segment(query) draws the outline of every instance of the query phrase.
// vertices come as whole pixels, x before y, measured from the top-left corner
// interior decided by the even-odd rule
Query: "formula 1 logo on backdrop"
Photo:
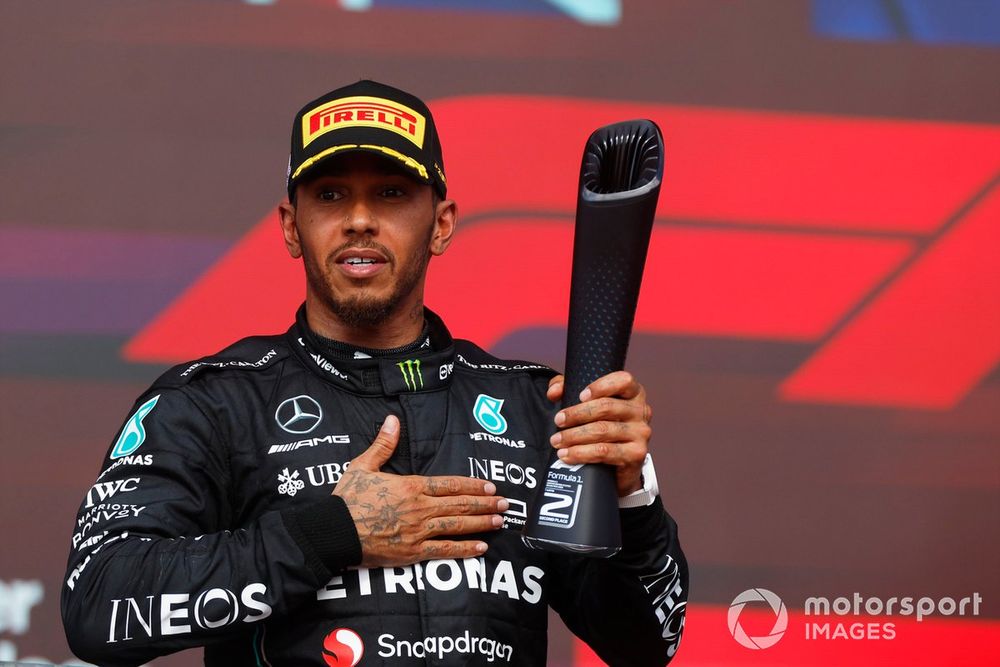
[[[324,638],[322,655],[324,660],[329,667],[355,667],[360,661],[364,654],[364,643],[358,634],[352,630],[345,628],[339,628],[332,631]]]
[[[756,588],[746,590],[738,595],[733,601],[729,609],[727,618],[729,630],[734,639],[744,647],[755,650],[769,648],[777,643],[783,637],[788,625],[788,612],[782,600],[774,593],[766,589]],[[740,623],[740,617],[745,606],[749,603],[757,603],[763,602],[768,604],[775,615],[774,623],[768,634],[760,636],[749,636]]]
[[[580,144],[593,128],[624,118],[648,117],[664,128],[671,146],[671,177],[662,191],[634,329],[637,333],[734,339],[812,347],[809,356],[776,387],[782,400],[946,410],[960,402],[1000,361],[1000,322],[993,307],[1000,295],[1000,267],[990,251],[1000,244],[1000,184],[996,179],[1000,128],[956,123],[902,121],[593,100],[516,96],[453,97],[431,104],[444,145],[451,146],[449,169],[466,218],[477,220],[458,231],[456,250],[438,259],[428,275],[426,298],[460,335],[488,349],[516,330],[565,327],[568,298]],[[200,357],[254,331],[287,327],[282,315],[298,307],[302,271],[275,239],[272,212],[126,346],[126,359],[163,362]],[[262,316],[256,301],[263,292],[288,296],[268,310],[275,319]],[[471,307],[483,301],[482,284],[468,276],[490,273],[489,308]],[[523,145],[543,146],[545,159],[524,163]],[[531,271],[511,270],[503,258],[512,258]],[[506,188],[495,188],[496,171],[506,173]],[[493,142],[494,136],[519,136],[519,142]],[[942,321],[948,326],[925,327],[927,321]]]

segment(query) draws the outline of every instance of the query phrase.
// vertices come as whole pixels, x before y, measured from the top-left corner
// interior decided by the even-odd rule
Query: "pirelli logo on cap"
[[[370,127],[388,130],[403,136],[418,147],[422,149],[426,122],[424,116],[404,105],[386,99],[366,96],[357,96],[333,100],[305,113],[302,120],[303,147],[307,146],[317,138],[328,132],[349,127]]]

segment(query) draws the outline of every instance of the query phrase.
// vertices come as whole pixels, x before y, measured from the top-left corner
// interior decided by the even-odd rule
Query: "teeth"
[[[353,265],[370,264],[376,263],[376,260],[368,258],[351,257],[346,260],[346,263]]]

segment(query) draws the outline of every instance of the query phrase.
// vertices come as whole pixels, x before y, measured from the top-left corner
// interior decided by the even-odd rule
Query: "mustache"
[[[333,264],[336,257],[346,250],[355,249],[369,249],[374,250],[382,254],[387,259],[389,263],[395,264],[396,258],[393,252],[385,246],[370,239],[359,240],[346,242],[329,253],[327,260],[327,264]]]

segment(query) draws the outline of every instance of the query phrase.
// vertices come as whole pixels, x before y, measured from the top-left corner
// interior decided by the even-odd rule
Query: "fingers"
[[[634,442],[618,443],[599,442],[591,444],[580,445],[558,450],[559,458],[565,463],[572,465],[583,463],[601,463],[619,467],[634,466],[640,468],[645,457],[647,449],[643,444]]]
[[[430,537],[461,535],[486,532],[497,530],[503,526],[503,517],[496,514],[481,516],[457,516],[441,517],[428,520],[425,525],[425,534]]]
[[[423,482],[422,492],[426,495],[438,497],[445,496],[470,495],[481,496],[493,496],[496,492],[496,486],[492,483],[479,479],[457,476],[438,476],[434,477],[422,477],[416,478]]]
[[[546,396],[549,400],[556,403],[562,399],[564,387],[564,376],[560,374],[555,376],[549,380],[549,383]]]
[[[612,396],[628,400],[644,396],[644,388],[629,371],[615,371],[596,380],[581,392],[580,400],[585,401],[601,397]]]
[[[603,420],[584,424],[574,427],[565,429],[554,434],[550,438],[550,444],[559,449],[586,444],[605,443],[621,443],[635,441],[648,442],[653,429],[643,421],[611,421]]]
[[[413,560],[450,559],[459,559],[479,556],[486,552],[488,545],[481,541],[459,541],[434,539],[425,541],[421,547],[421,555]]]
[[[561,428],[569,428],[577,425],[601,421],[616,421],[620,422],[633,421],[646,421],[646,403],[637,401],[626,401],[621,399],[609,397],[603,397],[590,400],[559,411],[555,416],[555,424]]]
[[[645,390],[631,374],[625,371],[617,371],[604,376],[590,384],[581,394],[581,403],[559,411],[555,417],[555,423],[561,430],[549,439],[558,452],[559,459],[573,465],[580,463],[601,463],[617,466],[620,472],[619,477],[639,477],[635,475],[624,475],[624,471],[638,471],[648,449],[648,442],[652,432],[649,423],[653,413],[645,399]]]
[[[493,496],[452,496],[445,498],[436,498],[432,501],[433,511],[433,516],[438,517],[465,515],[478,515],[505,512],[509,507],[509,501],[504,498]]]
[[[642,466],[648,450],[645,444],[637,442],[617,443],[600,442],[561,449],[557,453],[561,461],[569,465],[586,464],[604,464],[614,466],[618,496],[623,497],[634,491],[642,488]]]
[[[385,419],[376,437],[369,448],[351,462],[351,468],[355,470],[361,470],[369,472],[376,472],[387,462],[394,452],[398,443],[400,434],[400,424],[397,416],[389,414]]]

